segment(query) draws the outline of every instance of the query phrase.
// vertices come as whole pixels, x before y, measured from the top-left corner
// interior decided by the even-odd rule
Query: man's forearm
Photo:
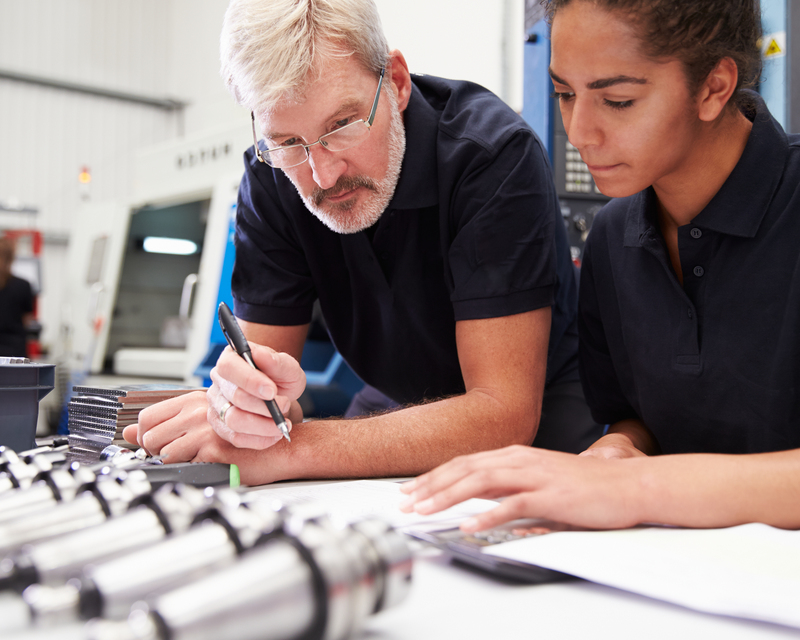
[[[778,527],[795,529],[800,528],[800,450],[744,455],[692,454],[673,455],[612,461],[608,464],[629,465],[632,479],[637,478],[635,502],[640,522],[666,523],[690,527],[724,527],[750,522],[763,522]]]
[[[285,441],[263,451],[241,450],[233,453],[241,469],[243,481],[249,484],[260,484],[282,479],[317,478],[411,476],[429,470],[457,455],[515,444],[531,444],[538,425],[539,411],[532,402],[510,407],[481,391],[474,390],[462,395],[374,416],[347,420],[315,420],[293,425],[291,444]]]

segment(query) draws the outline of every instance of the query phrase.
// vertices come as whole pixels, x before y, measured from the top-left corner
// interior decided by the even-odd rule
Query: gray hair
[[[257,112],[269,111],[283,100],[299,100],[307,84],[314,80],[323,60],[354,55],[366,68],[377,73],[387,64],[389,51],[374,0],[232,0],[225,15],[220,44],[221,73],[226,85],[240,105]]]

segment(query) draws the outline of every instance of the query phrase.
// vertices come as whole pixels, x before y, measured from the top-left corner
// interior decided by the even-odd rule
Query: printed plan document
[[[663,527],[644,527],[615,531],[565,531],[527,538],[488,547],[485,553],[561,571],[587,580],[648,596],[705,612],[765,621],[800,628],[800,531],[787,531],[760,524],[749,524],[723,529],[686,529]]]
[[[800,531],[787,531],[760,524],[748,524],[724,529],[689,529],[655,526],[646,526],[614,531],[557,531],[487,546],[481,552],[495,557],[550,569],[602,584],[709,613],[758,620],[800,628]],[[402,497],[398,482],[362,480],[327,483],[301,483],[279,484],[252,490],[256,498],[287,503],[316,502],[333,516],[346,520],[371,516],[380,517],[401,530],[440,529],[497,506],[497,501],[473,499],[433,516],[400,513],[398,505]]]
[[[398,505],[406,495],[400,493],[400,482],[367,480],[358,480],[328,483],[292,483],[287,486],[278,484],[256,489],[251,492],[260,499],[276,500],[289,504],[300,502],[318,502],[331,516],[348,521],[368,517],[379,517],[398,529],[431,523],[448,523],[452,521],[455,527],[462,520],[497,506],[497,501],[478,499],[471,499],[437,514],[426,516],[412,513],[408,514],[400,512]]]

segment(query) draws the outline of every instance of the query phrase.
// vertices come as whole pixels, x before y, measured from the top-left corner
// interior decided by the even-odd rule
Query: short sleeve
[[[456,320],[485,318],[516,314],[553,304],[556,273],[554,226],[557,203],[550,168],[539,142],[531,131],[520,128],[510,136],[499,150],[489,151],[473,141],[474,148],[467,154],[469,158],[458,178],[449,204],[455,230],[448,257],[452,279],[452,301]]]
[[[232,278],[232,289],[235,316],[251,322],[284,326],[310,323],[316,293],[308,264],[297,238],[271,169],[258,167],[245,153],[245,173],[239,187],[236,221],[235,243],[236,257]]]

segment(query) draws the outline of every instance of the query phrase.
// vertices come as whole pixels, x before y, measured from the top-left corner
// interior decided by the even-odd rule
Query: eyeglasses
[[[275,168],[290,168],[304,163],[309,157],[309,147],[319,144],[328,150],[336,152],[346,150],[356,146],[362,142],[368,137],[376,112],[386,68],[381,68],[378,86],[370,113],[367,120],[360,119],[319,137],[317,141],[307,144],[298,144],[263,150],[259,148],[254,113],[251,111],[251,118],[255,152],[258,160]]]

